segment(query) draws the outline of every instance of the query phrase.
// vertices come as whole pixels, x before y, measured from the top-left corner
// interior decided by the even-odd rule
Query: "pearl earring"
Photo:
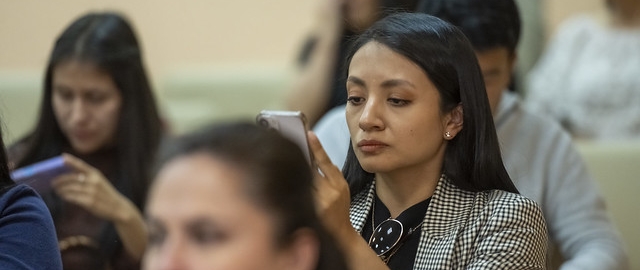
[[[451,138],[451,135],[449,131],[448,131],[446,132],[445,133],[445,137],[450,138]]]

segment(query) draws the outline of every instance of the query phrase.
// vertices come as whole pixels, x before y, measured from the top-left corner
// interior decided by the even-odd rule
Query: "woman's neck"
[[[441,174],[441,169],[435,170],[423,170],[419,172],[384,173],[380,173],[376,174],[376,194],[389,210],[392,217],[396,217],[406,209],[432,196],[440,178]]]
[[[102,172],[107,178],[117,167],[117,151],[116,147],[112,146],[106,147],[95,151],[91,153],[79,153],[74,150],[70,146],[66,148],[65,147],[64,151],[73,155],[82,160],[88,164]]]

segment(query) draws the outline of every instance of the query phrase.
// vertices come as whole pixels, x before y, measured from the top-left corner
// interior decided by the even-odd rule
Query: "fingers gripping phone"
[[[24,183],[30,186],[39,192],[45,192],[49,190],[51,185],[51,181],[59,175],[71,171],[71,169],[65,165],[64,160],[62,156],[58,156],[45,160],[23,167],[13,170],[11,174],[12,179],[18,184]]]
[[[298,111],[279,111],[263,110],[256,116],[256,121],[259,125],[274,129],[281,133],[285,137],[297,144],[301,149],[307,160],[310,166],[314,166],[313,156],[309,148],[307,137],[308,125],[305,117],[303,113]]]

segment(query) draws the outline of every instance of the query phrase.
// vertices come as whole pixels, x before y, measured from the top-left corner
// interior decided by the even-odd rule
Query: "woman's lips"
[[[76,140],[83,141],[90,139],[92,136],[91,132],[79,131],[75,132],[73,132],[72,135]]]
[[[366,153],[374,153],[378,152],[384,148],[388,147],[388,145],[379,141],[373,140],[362,140],[358,142],[357,146],[360,151]]]

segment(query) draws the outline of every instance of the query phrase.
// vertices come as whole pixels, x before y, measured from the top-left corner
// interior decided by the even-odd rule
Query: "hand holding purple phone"
[[[66,166],[62,156],[57,156],[52,158],[35,163],[12,171],[11,176],[14,181],[18,184],[25,184],[30,186],[40,193],[47,192],[51,189],[51,181],[60,175],[71,171],[69,167]]]

